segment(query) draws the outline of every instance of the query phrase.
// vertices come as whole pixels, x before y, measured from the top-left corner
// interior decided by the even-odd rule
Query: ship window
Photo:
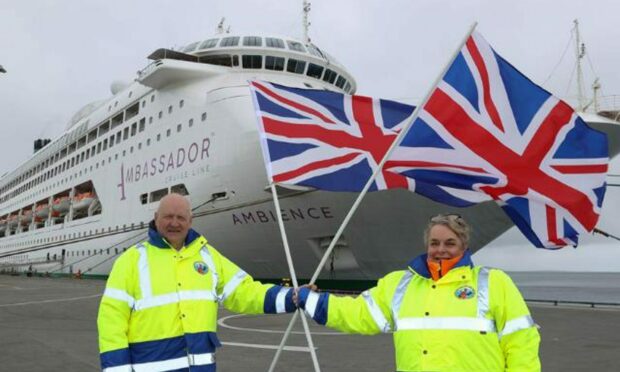
[[[304,61],[294,59],[290,58],[288,61],[287,67],[287,71],[290,72],[299,74],[303,74],[303,73],[305,69],[306,62]]]
[[[182,124],[178,124],[177,127],[177,132],[181,132],[182,128]]]
[[[233,64],[231,58],[231,56],[227,54],[222,54],[224,55],[211,55],[203,56],[199,58],[199,62],[202,63],[216,65],[226,66],[231,67]]]
[[[232,65],[236,67],[239,66],[239,56],[237,55],[233,55],[232,58]]]
[[[110,136],[109,141],[109,146],[110,148],[113,147],[114,143],[114,136]]]
[[[150,193],[150,198],[149,202],[156,202],[160,200],[166,195],[168,194],[168,188],[164,188],[164,189],[157,190]]]
[[[205,121],[207,117],[207,113],[205,112],[203,112],[201,116],[201,120],[204,121]]]
[[[307,45],[307,48],[310,53],[311,54],[313,55],[321,58],[325,58],[325,57],[322,53],[316,46],[312,45]]]
[[[99,136],[100,136],[108,132],[109,130],[109,121],[107,121],[100,125],[99,130]]]
[[[126,155],[126,150],[123,150],[122,155],[124,158]]]
[[[180,184],[172,186],[170,192],[173,193],[177,193],[183,195],[189,195],[189,193],[187,190],[185,185],[183,184]]]
[[[198,49],[205,49],[212,48],[216,46],[219,39],[215,38],[216,39],[210,39],[206,40],[200,45]]]
[[[182,52],[186,53],[191,52],[195,50],[197,45],[198,45],[198,42],[195,42],[188,45],[184,48],[183,47]]]
[[[122,112],[112,118],[111,125],[111,129],[113,129],[115,128],[123,122],[123,117],[124,113]]]
[[[88,151],[85,151],[85,154],[83,152],[83,156],[84,154],[85,156],[85,159],[88,160],[89,158],[90,151],[86,150]]]
[[[142,101],[141,104],[142,108],[144,108],[146,104],[146,101]]]
[[[242,58],[242,64],[243,68],[254,69],[258,69],[262,68],[262,56],[260,55],[243,55]]]
[[[328,69],[327,68],[323,77],[323,81],[325,81],[331,84],[332,83],[334,82],[337,75],[337,73],[332,70]]]
[[[134,148],[132,145],[130,148],[130,153],[133,153]]]
[[[344,87],[344,90],[348,93],[350,93],[351,88],[351,84],[347,81]]]
[[[151,141],[150,137],[149,140],[148,138],[146,142],[147,146],[150,146]]]
[[[128,138],[129,134],[129,129],[127,126],[125,129],[124,127],[123,134],[123,140],[126,140]],[[120,135],[120,132],[119,133]]]
[[[85,136],[81,138],[80,138],[77,143],[77,148],[80,148],[86,144],[86,136]],[[58,154],[56,154],[56,156],[55,160],[59,159],[58,158]]]
[[[142,147],[142,142],[139,142],[138,145],[138,149],[139,151]]]
[[[306,52],[305,48],[304,47],[301,43],[294,41],[287,40],[287,43],[290,50],[302,52]]]
[[[265,59],[265,68],[269,70],[282,71],[284,70],[284,58],[282,57],[266,56]]]
[[[262,46],[262,39],[261,37],[253,36],[245,36],[243,39],[243,46]]]
[[[171,134],[171,129],[167,129],[166,134],[166,135],[168,138]]]
[[[145,127],[145,122],[146,122],[145,118],[142,118],[139,123],[139,132],[140,132],[144,131]]]
[[[97,128],[94,128],[88,135],[88,141],[89,143],[93,141],[97,138]]]
[[[194,120],[193,119],[189,119],[188,126],[190,127],[194,126],[193,125]]]
[[[122,135],[120,131],[118,133],[117,131],[116,138],[116,144],[119,144],[121,141],[121,135]]]
[[[168,112],[169,114],[172,113],[173,109],[173,107],[171,104],[168,108]]]
[[[227,37],[223,38],[220,44],[220,47],[226,47],[233,46],[237,46],[239,41],[239,37],[235,36],[233,37]]]
[[[184,100],[180,100],[179,103],[179,107],[182,108],[183,108],[184,104]]]
[[[158,118],[161,119],[163,115],[163,113],[161,110],[158,115]]]
[[[140,201],[142,205],[147,204],[148,198],[148,194],[146,193],[140,195]]]
[[[85,154],[86,153],[82,152],[80,158],[80,162],[83,162],[85,158]]]
[[[137,123],[133,123],[131,126],[131,136],[135,136],[137,132]]]
[[[159,142],[161,138],[161,134],[158,134],[157,137],[157,141]]]
[[[284,44],[283,40],[276,38],[272,38],[268,37],[267,39],[266,37],[266,46],[269,47],[275,48],[279,48],[283,49],[284,48]]]
[[[312,63],[309,63],[307,73],[306,73],[308,76],[320,79],[321,76],[324,69],[323,67]]]
[[[150,101],[153,102],[154,102],[155,97],[154,93],[152,96],[151,94]]]
[[[336,86],[340,88],[343,88],[344,85],[346,81],[347,80],[342,77],[343,76],[339,76],[336,82]]]
[[[139,104],[137,101],[135,104],[126,109],[125,120],[128,120],[136,116],[139,112]]]
[[[90,153],[91,151],[91,157],[95,155],[95,152],[96,148],[94,144],[91,148]]]

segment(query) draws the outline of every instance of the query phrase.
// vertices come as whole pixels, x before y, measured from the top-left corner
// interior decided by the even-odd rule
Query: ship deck
[[[99,371],[96,320],[98,304],[105,284],[102,280],[84,280],[14,277],[2,275],[0,281],[0,370],[13,371]],[[544,371],[585,371],[620,370],[620,361],[617,357],[620,352],[620,308],[616,306],[593,308],[581,306],[555,306],[532,303],[530,307],[535,320],[541,327],[542,342],[540,354]],[[218,371],[267,370],[290,315],[266,316],[239,316],[220,310],[218,335],[223,344],[217,355]],[[361,336],[337,334],[328,329],[311,324],[313,336],[322,371],[393,371],[395,367],[391,335]],[[296,334],[291,336],[289,344],[293,347],[283,353],[277,371],[314,371],[299,321]]]

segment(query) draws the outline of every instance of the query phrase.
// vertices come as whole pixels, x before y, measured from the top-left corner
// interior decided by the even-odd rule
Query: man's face
[[[192,218],[187,203],[183,200],[176,198],[174,199],[167,199],[162,201],[158,210],[155,214],[155,224],[159,233],[171,244],[177,248],[182,247],[185,239],[191,226]]]

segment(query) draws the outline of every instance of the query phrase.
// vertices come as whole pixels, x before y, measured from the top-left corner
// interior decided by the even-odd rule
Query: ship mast
[[[303,39],[305,43],[310,43],[310,39],[308,34],[309,30],[310,23],[309,18],[309,13],[311,9],[311,5],[309,1],[307,0],[303,0],[303,17],[302,21],[303,33]]]
[[[584,85],[583,80],[583,74],[581,64],[581,60],[585,55],[585,44],[581,43],[579,31],[579,24],[577,19],[574,20],[575,28],[574,26],[575,34],[575,51],[577,66],[576,65],[577,73],[577,98],[578,100],[577,111],[581,111],[584,110],[586,105],[585,100],[585,96],[583,88]]]

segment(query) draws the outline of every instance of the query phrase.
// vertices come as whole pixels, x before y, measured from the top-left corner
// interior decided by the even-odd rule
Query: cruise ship
[[[159,49],[147,56],[151,61],[130,84],[112,84],[112,97],[85,106],[74,115],[63,134],[51,141],[36,141],[33,156],[0,178],[0,271],[46,273],[56,275],[82,275],[105,276],[110,270],[115,258],[129,247],[145,238],[147,229],[161,198],[171,192],[187,195],[193,209],[193,227],[205,236],[212,245],[255,277],[278,280],[289,275],[260,148],[254,109],[247,81],[258,79],[290,86],[330,90],[347,94],[356,93],[356,79],[334,57],[310,41],[272,35],[249,34],[239,35],[221,32],[213,37],[191,43],[179,50]],[[332,280],[372,280],[404,265],[411,258],[423,250],[422,233],[430,216],[446,211],[447,207],[404,190],[368,193],[337,245],[319,279]],[[305,279],[311,276],[357,194],[297,190],[278,187],[282,211],[298,276]],[[476,227],[470,249],[480,249],[511,227],[512,223],[494,203],[484,203],[458,211]],[[619,151],[620,127],[609,120],[594,116],[587,119],[591,125],[608,133],[613,154]]]

